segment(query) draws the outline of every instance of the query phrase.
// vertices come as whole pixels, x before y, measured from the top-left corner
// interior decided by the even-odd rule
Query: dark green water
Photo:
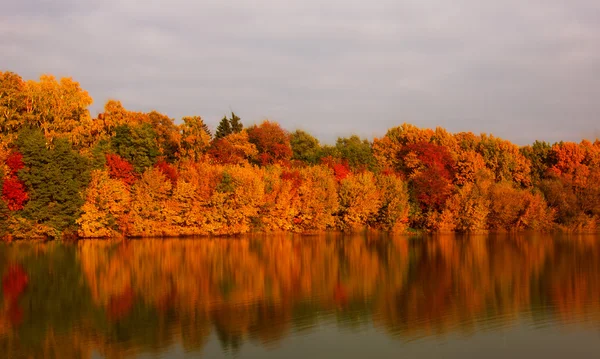
[[[600,357],[600,236],[513,236],[439,237],[423,238],[334,235],[317,237],[271,237],[232,239],[105,241],[81,241],[75,244],[21,242],[0,245],[0,358],[155,358],[202,357],[211,358],[417,358]]]

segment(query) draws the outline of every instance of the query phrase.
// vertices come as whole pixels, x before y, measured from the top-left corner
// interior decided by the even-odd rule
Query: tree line
[[[119,101],[109,100],[95,118],[89,113],[92,98],[75,80],[44,75],[38,80],[24,80],[13,72],[0,72],[0,235],[7,239],[16,238],[77,236],[81,237],[223,235],[260,231],[320,232],[326,230],[356,231],[365,228],[399,232],[414,230],[479,233],[489,231],[549,230],[596,232],[600,215],[600,141],[560,142],[552,144],[540,141],[521,147],[492,135],[467,132],[451,133],[442,128],[424,129],[406,123],[388,130],[383,137],[370,140],[354,136],[338,138],[335,145],[325,145],[304,130],[287,131],[276,122],[268,121],[246,127],[235,113],[223,118],[213,134],[200,116],[187,116],[178,121],[156,111],[146,113],[127,110]]]

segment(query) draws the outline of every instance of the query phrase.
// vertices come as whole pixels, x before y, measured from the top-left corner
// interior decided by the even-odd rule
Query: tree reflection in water
[[[0,351],[11,357],[72,357],[89,358],[95,350],[105,357],[133,357],[142,352],[159,353],[177,344],[187,351],[201,351],[212,338],[218,339],[224,351],[238,352],[247,341],[269,348],[285,345],[286,338],[308,332],[318,332],[321,325],[333,325],[340,330],[362,331],[374,327],[386,335],[404,340],[449,334],[470,335],[477,332],[498,330],[519,323],[535,326],[575,324],[597,329],[600,322],[600,246],[598,237],[498,236],[409,238],[368,235],[343,236],[331,234],[311,237],[271,236],[231,239],[151,239],[122,242],[82,241],[76,244],[46,243],[16,243],[0,245],[0,273],[2,280],[0,303]]]

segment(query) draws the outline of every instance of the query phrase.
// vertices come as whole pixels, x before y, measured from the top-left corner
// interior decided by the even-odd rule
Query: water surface
[[[268,236],[251,238],[138,240],[122,242],[82,241],[75,244],[20,242],[0,245],[0,356],[11,358],[176,358],[180,357],[293,358],[384,358],[413,357],[421,358],[508,357],[541,356],[545,358],[600,357],[600,236],[548,236],[542,235],[408,238],[371,235],[344,236],[330,235],[310,237]]]

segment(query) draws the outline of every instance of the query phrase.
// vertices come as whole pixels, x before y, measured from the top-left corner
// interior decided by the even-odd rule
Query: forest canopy
[[[489,134],[451,133],[442,128],[426,129],[405,123],[389,129],[383,137],[370,140],[354,136],[338,138],[334,145],[325,145],[304,130],[288,131],[272,120],[246,126],[237,114],[225,115],[213,133],[200,116],[192,114],[177,121],[156,111],[145,113],[126,109],[119,101],[109,100],[97,117],[90,114],[91,97],[74,79],[42,75],[39,80],[25,80],[13,72],[0,72],[0,236],[6,239],[18,238],[78,236],[82,237],[228,235],[257,231],[288,231],[304,233],[331,230],[355,231],[367,228],[401,232],[411,230],[476,233],[490,231],[597,231],[600,214],[600,141],[560,142],[552,144],[540,141],[521,147]]]

